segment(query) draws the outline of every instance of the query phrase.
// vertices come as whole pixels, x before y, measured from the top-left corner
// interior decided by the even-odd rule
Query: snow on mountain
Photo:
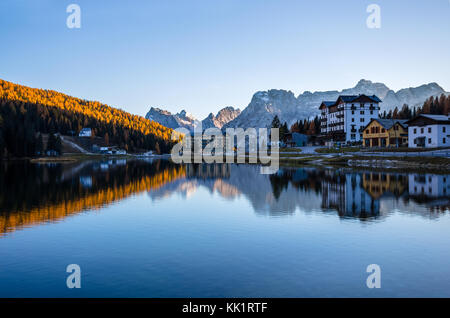
[[[224,125],[223,128],[244,128],[253,127],[269,127],[275,115],[278,115],[281,121],[290,123],[293,119],[309,117],[314,110],[312,107],[301,107],[295,95],[290,91],[273,89],[268,91],[261,91],[254,94],[250,103],[241,113],[240,115],[230,122]],[[315,108],[319,107],[315,104]]]
[[[176,114],[172,114],[171,112],[157,108],[151,107],[150,111],[146,114],[146,118],[157,122],[164,126],[174,129],[181,127],[186,128],[192,131],[202,123],[202,129],[212,128],[213,127],[222,128],[222,126],[235,118],[239,115],[241,111],[230,106],[222,109],[215,115],[212,113],[201,122],[191,115],[184,110]]]
[[[425,100],[431,96],[438,96],[446,92],[438,84],[434,83],[425,84],[418,87],[402,89],[396,92],[390,89],[384,84],[362,79],[357,83],[355,87],[340,91],[310,92],[305,92],[299,95],[298,99],[301,105],[310,107],[314,105],[318,106],[323,100],[336,100],[339,95],[357,95],[361,94],[370,95],[377,95],[382,101],[380,106],[382,111],[386,110],[387,111],[392,110],[396,107],[401,108],[403,104],[407,104],[411,107],[418,106],[422,106]]]
[[[431,83],[415,87],[405,88],[395,92],[382,83],[378,83],[362,79],[352,88],[340,90],[311,92],[306,91],[296,97],[291,91],[276,89],[256,92],[248,105],[242,112],[232,107],[225,107],[215,115],[211,113],[201,122],[203,129],[214,127],[222,129],[228,128],[269,127],[276,114],[282,122],[287,122],[289,126],[299,120],[313,117],[319,114],[318,108],[322,101],[329,101],[336,100],[339,95],[357,95],[361,94],[376,95],[382,100],[380,112],[392,110],[396,107],[401,108],[405,103],[411,107],[422,106],[425,100],[432,96],[438,96],[442,94],[449,94],[436,83]],[[187,114],[184,110],[174,115],[167,111],[152,107],[145,117],[171,128],[185,127],[192,130],[201,123],[191,115]]]
[[[183,110],[176,114],[172,114],[171,112],[157,108],[151,107],[150,111],[146,114],[146,118],[157,122],[166,127],[174,129],[181,127],[189,129],[191,131],[201,123],[190,114]]]
[[[243,128],[254,127],[269,127],[274,116],[277,115],[282,122],[287,122],[289,126],[299,119],[310,118],[319,114],[318,107],[322,101],[329,101],[336,100],[339,95],[357,95],[361,94],[372,95],[376,95],[383,101],[380,106],[382,111],[388,111],[397,107],[401,108],[405,104],[411,106],[421,106],[425,100],[431,96],[438,96],[442,94],[448,94],[437,83],[432,83],[412,88],[402,89],[396,92],[390,89],[384,83],[376,83],[362,79],[357,83],[355,87],[338,91],[322,91],[312,92],[306,91],[295,98],[292,92],[283,90],[273,90],[258,92],[254,94],[250,103],[237,118],[225,125],[224,128],[232,127],[234,128],[239,127]]]
[[[227,123],[239,116],[241,112],[240,109],[234,109],[234,108],[230,106],[222,109],[215,115],[211,112],[202,122],[202,128],[205,129],[215,127],[220,129]]]

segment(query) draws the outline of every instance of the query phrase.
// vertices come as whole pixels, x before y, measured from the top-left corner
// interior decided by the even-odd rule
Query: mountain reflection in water
[[[273,175],[261,175],[259,167],[253,165],[221,164],[191,164],[177,165],[165,160],[148,161],[144,160],[111,160],[107,161],[88,161],[66,164],[33,164],[25,162],[4,163],[0,164],[0,235],[24,227],[28,227],[44,222],[57,221],[74,214],[91,209],[100,209],[104,206],[136,194],[147,192],[151,200],[163,200],[177,194],[187,199],[201,187],[230,201],[242,196],[248,200],[256,214],[270,216],[285,216],[293,214],[298,210],[304,213],[335,213],[344,218],[357,218],[361,220],[375,220],[389,215],[399,205],[403,206],[401,211],[426,217],[437,217],[449,208],[450,175],[357,171],[349,169],[283,168]]]

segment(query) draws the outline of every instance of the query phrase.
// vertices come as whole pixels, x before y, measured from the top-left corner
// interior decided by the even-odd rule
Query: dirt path
[[[83,148],[77,144],[71,141],[64,138],[65,137],[61,135],[61,138],[62,142],[63,142],[70,145],[72,147],[76,149],[82,153],[85,154],[91,154],[91,153],[87,151]]]

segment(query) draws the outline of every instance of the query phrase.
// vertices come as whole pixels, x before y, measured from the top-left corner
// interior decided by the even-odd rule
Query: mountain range
[[[322,101],[332,101],[337,99],[339,95],[357,95],[361,94],[376,95],[383,101],[380,106],[381,112],[392,110],[396,107],[400,108],[405,104],[411,107],[422,106],[426,99],[444,94],[449,95],[444,89],[434,82],[416,87],[405,88],[397,91],[392,90],[384,84],[361,79],[354,87],[340,90],[310,92],[306,91],[296,97],[293,92],[280,89],[273,89],[266,91],[259,91],[254,94],[249,104],[242,112],[232,107],[223,108],[215,117],[212,113],[202,121],[203,128],[215,127],[223,129],[228,128],[269,127],[276,114],[282,122],[287,122],[289,126],[299,120],[313,117],[319,114],[319,106]],[[152,107],[145,118],[153,120],[169,128],[185,127],[191,130],[201,122],[190,116],[184,110],[174,115],[167,111]]]
[[[212,112],[202,121],[197,120],[195,117],[183,110],[175,114],[163,109],[151,107],[150,111],[146,114],[146,118],[157,122],[166,127],[174,129],[181,127],[186,128],[192,131],[201,124],[203,129],[212,128],[216,127],[220,129],[227,123],[235,119],[241,113],[240,109],[236,109],[230,106],[221,109],[215,116]]]

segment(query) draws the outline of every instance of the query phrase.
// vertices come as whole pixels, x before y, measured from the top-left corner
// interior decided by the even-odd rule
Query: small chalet
[[[363,146],[368,147],[393,147],[408,146],[408,125],[406,124],[407,120],[391,119],[372,119],[367,126],[363,129]]]

